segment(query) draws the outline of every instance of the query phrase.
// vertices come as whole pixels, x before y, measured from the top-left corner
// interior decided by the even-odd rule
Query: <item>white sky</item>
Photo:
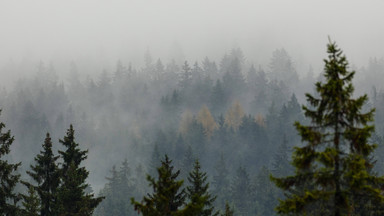
[[[328,35],[339,44],[352,64],[359,66],[365,65],[371,57],[384,57],[384,0],[267,0],[263,1],[227,0],[66,0],[0,0],[0,66],[10,61],[18,62],[27,59],[31,61],[62,62],[78,61],[99,62],[101,67],[114,66],[118,58],[125,62],[131,61],[136,66],[142,65],[144,53],[148,48],[156,60],[159,56],[165,61],[174,56],[170,53],[173,44],[177,43],[181,46],[186,59],[191,61],[200,60],[207,56],[217,60],[227,51],[237,46],[242,48],[249,61],[259,64],[267,65],[273,50],[284,47],[299,67],[307,68],[310,63],[316,69],[321,69]]]

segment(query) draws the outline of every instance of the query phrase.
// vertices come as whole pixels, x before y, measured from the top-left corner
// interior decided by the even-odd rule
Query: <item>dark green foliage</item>
[[[187,205],[187,208],[190,213],[189,215],[194,216],[205,216],[218,215],[218,212],[215,212],[214,207],[214,202],[216,198],[209,191],[209,183],[207,183],[207,174],[201,171],[200,163],[196,160],[194,164],[194,168],[189,174],[188,180],[190,184],[187,188],[187,196],[190,201]]]
[[[63,159],[63,164],[60,173],[62,182],[58,190],[58,193],[59,215],[64,215],[73,216],[77,215],[81,216],[92,215],[93,211],[102,200],[102,198],[94,198],[93,194],[89,194],[84,190],[89,186],[86,182],[89,173],[84,167],[80,167],[81,162],[87,158],[87,151],[83,151],[79,148],[79,144],[75,142],[73,126],[71,124],[66,135],[60,142],[66,147],[66,151],[59,151],[59,153]]]
[[[35,190],[33,186],[29,186],[28,189],[28,195],[22,195],[23,200],[22,203],[23,208],[21,211],[23,216],[37,216],[41,215],[40,212],[40,201],[39,196]]]
[[[180,173],[179,170],[175,172],[173,170],[172,162],[166,154],[165,157],[161,162],[163,164],[157,169],[158,173],[158,177],[156,181],[155,178],[148,175],[147,178],[154,192],[151,194],[149,194],[143,198],[142,202],[138,202],[132,197],[132,202],[137,212],[145,216],[168,216],[182,214],[183,210],[181,208],[184,204],[186,196],[185,190],[181,188],[183,184],[183,180],[177,180]]]
[[[20,162],[15,164],[9,163],[6,157],[10,152],[10,147],[14,140],[14,138],[11,134],[9,130],[5,132],[2,132],[6,125],[2,122],[0,122],[0,215],[14,216],[17,215],[18,210],[18,206],[16,204],[19,199],[19,195],[13,191],[19,181],[20,175],[15,173],[21,164]]]
[[[56,162],[59,156],[54,156],[52,150],[52,144],[51,139],[49,134],[47,132],[45,140],[42,146],[43,150],[35,157],[35,165],[31,165],[31,171],[27,171],[28,175],[32,177],[32,179],[37,183],[36,187],[31,184],[27,184],[29,188],[33,188],[38,194],[40,199],[41,205],[40,216],[49,216],[57,214],[57,191],[60,181],[59,171]]]
[[[316,83],[316,90],[318,97],[307,94],[307,100],[312,108],[303,106],[305,116],[311,120],[311,125],[306,126],[297,122],[295,125],[305,144],[300,147],[296,147],[293,156],[293,164],[296,170],[293,176],[279,178],[273,177],[272,179],[278,187],[286,191],[286,198],[280,202],[276,209],[279,214],[303,214],[310,212],[314,214],[339,215],[366,215],[381,214],[377,211],[383,207],[384,197],[381,189],[384,182],[384,178],[375,176],[371,171],[373,163],[370,159],[372,153],[376,146],[368,142],[371,135],[374,130],[374,126],[367,124],[373,120],[373,108],[364,114],[361,109],[368,99],[366,95],[352,99],[354,88],[351,82],[355,72],[348,70],[348,63],[346,58],[332,41],[328,46],[328,59],[324,60],[325,64],[324,83],[320,82]]]

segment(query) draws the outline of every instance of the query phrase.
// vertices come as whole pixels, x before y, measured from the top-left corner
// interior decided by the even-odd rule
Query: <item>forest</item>
[[[1,215],[94,215],[98,216],[117,215],[285,215],[380,215],[384,198],[381,188],[383,184],[384,154],[384,90],[377,78],[384,70],[384,60],[371,59],[368,65],[353,72],[341,50],[330,40],[323,71],[317,75],[310,68],[305,76],[300,77],[288,52],[282,48],[274,51],[267,66],[257,66],[249,63],[240,48],[233,48],[217,62],[206,57],[199,61],[179,64],[174,61],[163,63],[161,59],[154,60],[149,52],[144,55],[145,65],[139,69],[118,61],[113,71],[104,70],[96,77],[84,76],[74,62],[68,65],[69,77],[60,80],[55,71],[55,65],[40,62],[34,70],[34,76],[19,79],[13,88],[2,88],[0,92],[1,120],[0,131]],[[326,138],[340,135],[340,146],[331,146],[336,142]],[[338,88],[343,96],[333,97]],[[173,200],[165,200],[164,196],[171,196]],[[357,192],[350,196],[348,191]],[[336,103],[331,100],[343,100]]]

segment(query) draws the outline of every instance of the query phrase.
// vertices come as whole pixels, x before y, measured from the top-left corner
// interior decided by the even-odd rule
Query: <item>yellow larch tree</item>
[[[242,123],[242,118],[245,116],[244,111],[239,101],[235,101],[229,109],[226,114],[224,123],[225,125],[228,129],[232,129],[235,131],[237,131],[241,125]]]
[[[213,117],[212,116],[210,111],[206,105],[203,105],[199,112],[197,116],[197,121],[203,126],[205,135],[208,138],[210,138],[213,134],[216,129],[217,129],[217,125]]]
[[[193,123],[194,117],[191,111],[187,110],[182,113],[181,118],[179,125],[179,132],[184,136],[189,132],[190,126]]]

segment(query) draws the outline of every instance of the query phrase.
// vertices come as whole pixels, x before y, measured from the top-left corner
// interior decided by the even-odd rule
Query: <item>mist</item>
[[[310,64],[318,73],[322,68],[323,48],[329,36],[337,41],[344,48],[353,64],[361,67],[366,64],[371,57],[383,58],[383,45],[384,28],[380,23],[384,18],[382,10],[384,3],[380,0],[367,2],[357,1],[233,1],[178,1],[174,0],[156,1],[63,1],[1,1],[0,6],[0,24],[2,33],[0,37],[0,66],[9,63],[31,62],[31,64],[41,61],[54,63],[64,73],[69,62],[74,61],[89,68],[89,63],[93,65],[90,69],[96,72],[112,68],[117,60],[139,67],[143,65],[143,57],[146,51],[150,51],[154,59],[161,58],[164,62],[173,58],[180,61],[187,60],[194,62],[207,56],[212,59],[220,59],[222,54],[233,48],[240,47],[247,57],[247,61],[256,64],[267,65],[271,52],[276,49],[284,48],[290,53],[300,73],[305,73]],[[1,72],[3,84],[8,77],[19,77],[24,75],[19,73],[10,75],[4,68]]]
[[[250,214],[274,215],[273,209],[282,194],[269,181],[269,174],[281,176],[294,172],[290,165],[293,148],[302,144],[293,123],[297,121],[308,123],[300,107],[307,104],[305,93],[314,93],[314,83],[323,80],[324,60],[327,56],[325,45],[335,41],[347,56],[350,70],[355,70],[355,95],[368,94],[369,100],[364,106],[364,110],[377,109],[373,123],[377,129],[372,139],[379,144],[373,157],[378,160],[374,172],[384,174],[384,36],[384,2],[379,0],[365,1],[264,0],[248,1],[195,0],[191,1],[169,0],[124,0],[103,1],[99,0],[65,1],[39,0],[34,1],[22,0],[17,1],[0,1],[0,122],[4,122],[15,138],[8,161],[23,162],[19,170],[22,180],[28,181],[32,178],[26,174],[40,150],[47,132],[51,134],[55,154],[64,148],[59,140],[66,136],[69,127],[73,124],[76,139],[81,149],[87,149],[87,159],[81,163],[90,171],[87,182],[95,195],[105,196],[107,200],[117,199],[111,191],[113,170],[122,171],[124,166],[130,170],[128,198],[141,199],[150,189],[145,181],[147,174],[157,176],[156,169],[166,153],[173,161],[176,169],[181,169],[180,179],[186,179],[195,159],[199,160],[212,186],[211,192],[218,197],[214,204],[216,209],[223,210],[226,202],[230,203],[236,211],[246,211]],[[240,175],[249,183],[247,193],[257,204],[251,203],[247,206],[240,206],[245,196],[239,198],[233,190]],[[106,216],[110,201],[103,201],[94,215]],[[16,189],[23,193],[26,189],[21,186]],[[134,212],[128,200],[129,206],[129,213]],[[218,177],[226,179],[218,184]],[[265,201],[265,196],[274,201]]]

